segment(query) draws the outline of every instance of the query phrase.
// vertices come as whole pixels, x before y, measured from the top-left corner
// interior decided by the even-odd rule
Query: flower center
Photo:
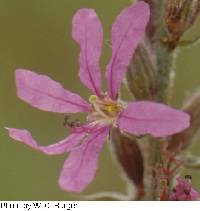
[[[121,110],[123,107],[123,105],[118,102],[111,99],[107,96],[104,97],[100,99],[99,97],[95,95],[91,95],[89,98],[89,101],[92,105],[92,109],[93,109],[92,113],[88,116],[88,120],[90,121],[94,121],[95,123],[112,124],[114,123],[118,114]]]

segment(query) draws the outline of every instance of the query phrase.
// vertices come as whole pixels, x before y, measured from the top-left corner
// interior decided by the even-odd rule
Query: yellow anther
[[[113,106],[111,105],[107,106],[106,107],[105,105],[104,110],[108,112],[113,112]]]
[[[91,95],[89,98],[89,102],[91,103],[95,103],[98,99],[98,96],[94,95]]]
[[[110,113],[117,113],[120,109],[120,107],[116,104],[112,104],[104,106],[104,110]]]
[[[99,98],[99,97],[95,95],[91,95],[89,98],[89,101],[92,105],[92,111],[93,109],[92,118],[94,119],[103,121],[104,120],[108,121],[113,121],[113,118],[117,116],[117,115],[121,109],[121,105],[116,102],[112,100],[107,97],[103,98]]]

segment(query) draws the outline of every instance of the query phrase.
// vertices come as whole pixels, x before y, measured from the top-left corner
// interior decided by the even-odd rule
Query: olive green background
[[[89,91],[79,82],[78,73],[79,66],[78,61],[79,46],[71,39],[71,21],[74,14],[79,8],[86,7],[95,8],[103,23],[105,34],[104,45],[104,49],[101,62],[103,71],[111,53],[109,45],[110,31],[112,23],[118,13],[122,9],[130,4],[131,0],[16,0],[0,0],[0,200],[72,200],[80,199],[80,195],[71,194],[60,190],[57,184],[57,180],[66,155],[56,156],[46,156],[10,139],[7,134],[4,128],[5,126],[29,129],[38,142],[43,145],[49,144],[61,139],[66,136],[66,130],[63,126],[63,115],[39,111],[18,99],[16,95],[14,76],[15,69],[20,67],[48,75],[60,82],[67,88],[82,95],[87,99],[89,95]],[[200,51],[200,44],[192,48],[185,48],[178,54],[177,67],[177,75],[173,100],[174,106],[180,106],[186,94],[191,92],[200,86],[200,61],[199,57]],[[113,163],[107,145],[101,155],[97,175],[94,180],[88,187],[84,193],[85,194],[103,191],[125,191],[124,184],[120,178],[119,171]],[[184,37],[189,39],[200,34],[200,23],[197,23],[196,27]],[[192,174],[194,178],[193,183],[200,191],[200,172],[194,171]],[[195,153],[200,155],[200,143],[195,149]]]

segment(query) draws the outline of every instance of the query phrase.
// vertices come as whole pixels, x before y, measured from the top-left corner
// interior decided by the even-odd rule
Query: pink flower
[[[103,93],[101,85],[101,76],[99,63],[102,47],[103,33],[101,24],[94,10],[90,9],[80,9],[75,15],[73,19],[73,39],[80,44],[80,70],[79,74],[81,82],[91,90],[92,94],[89,98],[89,102],[85,101],[78,95],[64,89],[59,83],[54,81],[47,76],[37,74],[28,70],[16,69],[16,79],[17,93],[20,98],[34,107],[46,111],[62,113],[68,113],[87,112],[87,123],[73,129],[71,135],[55,144],[48,146],[39,146],[27,130],[20,129],[8,128],[10,137],[18,141],[26,144],[35,149],[47,154],[52,155],[70,152],[69,158],[65,161],[59,180],[59,184],[61,188],[67,191],[80,192],[89,184],[94,177],[97,167],[98,157],[104,143],[109,133],[110,127],[119,127],[123,132],[132,133],[137,135],[144,134],[150,134],[156,137],[167,136],[181,131],[189,126],[189,118],[188,114],[182,112],[171,108],[163,104],[144,101],[138,102],[132,102],[128,104],[122,103],[118,98],[119,88],[132,56],[138,44],[143,38],[145,30],[149,17],[149,6],[142,1],[123,10],[114,23],[112,29],[112,56],[106,71],[106,77],[108,84],[108,92]]]
[[[200,201],[200,195],[197,191],[192,188],[191,183],[191,178],[181,179],[183,178],[179,177],[177,179],[177,184],[173,191],[174,192],[170,195],[169,200],[174,201]]]

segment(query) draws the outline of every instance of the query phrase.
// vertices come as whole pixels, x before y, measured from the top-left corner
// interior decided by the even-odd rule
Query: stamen
[[[97,104],[98,103],[93,103],[93,105],[95,109],[99,114],[105,118],[109,118],[99,107]]]
[[[122,106],[121,104],[118,104],[118,102],[114,101],[107,96],[106,96],[103,98],[99,98],[99,97],[95,95],[91,95],[89,98],[89,102],[92,104],[93,108],[93,112],[87,117],[95,124],[110,124],[114,123],[117,115],[120,110],[121,110]]]
[[[95,95],[91,95],[89,98],[89,102],[93,104],[94,103],[99,99],[98,96]]]
[[[110,113],[116,113],[120,111],[120,106],[116,104],[112,103],[108,104],[110,105],[106,105],[104,106],[104,110]]]

